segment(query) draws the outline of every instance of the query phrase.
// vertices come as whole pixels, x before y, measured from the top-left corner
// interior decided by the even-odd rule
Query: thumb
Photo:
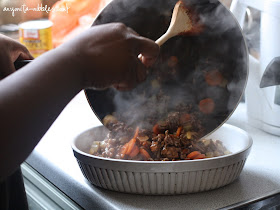
[[[16,52],[18,52],[16,56],[16,59],[14,60],[30,60],[34,59],[34,58],[25,46],[22,45],[21,48]]]
[[[160,48],[153,40],[143,37],[139,36],[138,35],[136,44],[135,49],[137,55],[141,54],[141,58],[140,60],[147,66],[151,66],[156,60],[158,56],[160,49]]]
[[[130,68],[129,69],[126,74],[123,78],[122,82],[119,83],[114,85],[114,87],[118,90],[122,91],[126,91],[132,89],[138,84],[142,82],[146,79],[147,75],[147,70],[145,67],[138,58],[135,58],[134,63],[133,61],[133,66]]]

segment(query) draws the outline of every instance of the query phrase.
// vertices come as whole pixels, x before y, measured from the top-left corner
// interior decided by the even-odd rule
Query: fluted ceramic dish
[[[216,131],[207,137],[206,139],[221,140],[231,154],[223,156],[198,160],[166,161],[138,161],[111,159],[99,157],[88,154],[90,148],[93,141],[99,140],[103,140],[108,130],[102,126],[93,128],[81,134],[73,140],[72,147],[73,151],[84,177],[91,183],[96,186],[113,191],[138,194],[159,195],[167,195],[193,193],[206,191],[216,189],[229,184],[238,178],[243,168],[250,151],[253,142],[251,137],[244,131],[239,128],[228,124],[225,124]]]

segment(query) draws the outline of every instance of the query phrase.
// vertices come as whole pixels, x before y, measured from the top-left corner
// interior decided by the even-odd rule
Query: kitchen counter
[[[83,177],[72,151],[71,146],[71,141],[80,133],[90,128],[101,124],[92,111],[86,100],[84,93],[81,92],[69,103],[36,147],[33,152],[26,161],[30,165],[69,197],[83,208],[88,209],[175,209],[216,209],[221,208],[241,202],[261,197],[276,191],[280,191],[280,166],[279,161],[280,137],[271,135],[260,130],[252,127],[247,124],[246,107],[242,102],[227,123],[232,124],[241,128],[248,132],[252,136],[254,143],[251,152],[245,165],[240,177],[231,184],[215,190],[201,193],[170,196],[149,196],[120,193],[101,189],[92,185]]]

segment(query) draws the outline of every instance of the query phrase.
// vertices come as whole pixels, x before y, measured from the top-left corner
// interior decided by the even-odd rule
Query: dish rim
[[[250,150],[253,144],[253,140],[252,138],[247,132],[240,128],[233,125],[231,125],[226,123],[222,125],[219,129],[223,127],[234,129],[235,131],[239,132],[246,137],[248,143],[246,147],[243,148],[237,152],[221,156],[209,158],[193,160],[186,160],[166,161],[148,161],[130,160],[116,159],[110,158],[106,158],[89,154],[89,153],[84,152],[77,148],[76,143],[81,135],[95,128],[103,127],[105,126],[97,126],[86,130],[78,135],[72,140],[71,145],[74,155],[77,154],[84,156],[93,160],[96,160],[109,161],[113,163],[115,162],[119,163],[136,164],[159,164],[157,163],[164,164],[168,164],[172,163],[176,164],[185,163],[193,163],[206,162],[218,160],[224,160],[227,158],[233,158],[249,150]],[[202,138],[207,138],[210,136],[214,134],[215,133],[211,133]],[[215,132],[219,131],[217,129]]]

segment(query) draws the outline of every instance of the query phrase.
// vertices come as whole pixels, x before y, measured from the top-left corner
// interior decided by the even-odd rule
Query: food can
[[[51,29],[53,24],[51,21],[47,20],[35,20],[33,21],[28,21],[20,24],[19,26],[19,30],[20,42],[27,47],[27,48],[33,56],[35,58],[53,48],[52,39],[52,33]]]

